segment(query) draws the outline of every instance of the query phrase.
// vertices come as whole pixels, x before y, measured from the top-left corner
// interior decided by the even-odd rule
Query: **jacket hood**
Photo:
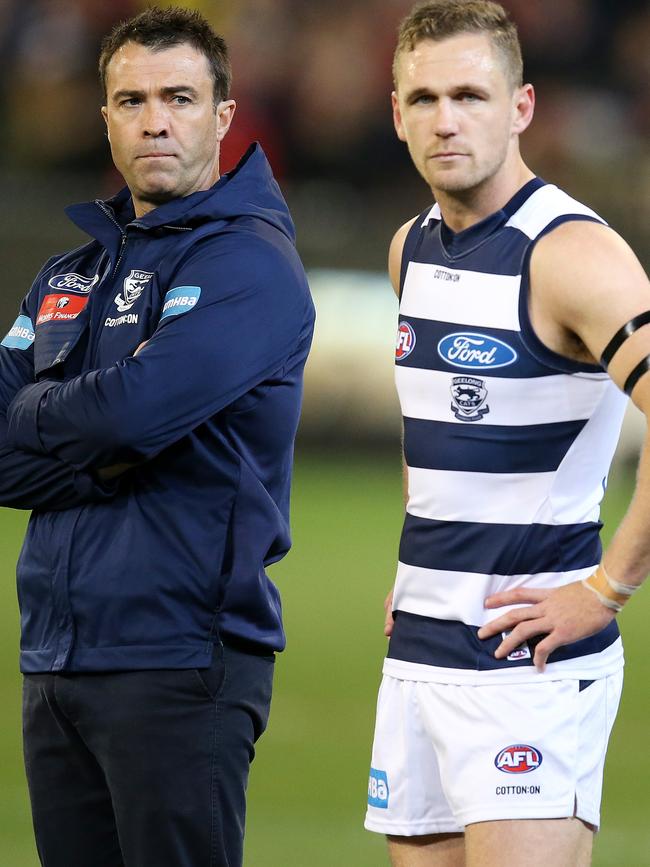
[[[104,209],[109,208],[121,226],[131,223],[146,228],[169,226],[177,228],[196,228],[204,223],[246,216],[256,217],[274,226],[295,243],[295,228],[279,186],[273,176],[271,167],[260,145],[256,142],[250,146],[235,168],[221,176],[218,182],[208,189],[175,199],[156,208],[141,218],[135,220],[130,190],[125,187],[114,198],[95,204]],[[85,231],[97,236],[89,222],[88,205],[75,205],[65,209],[68,216]]]

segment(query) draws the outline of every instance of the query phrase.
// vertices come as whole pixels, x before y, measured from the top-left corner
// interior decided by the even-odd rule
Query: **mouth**
[[[164,153],[157,152],[153,153],[145,154],[138,155],[137,159],[156,159],[171,158],[175,157],[175,154],[169,153]]]
[[[431,159],[444,161],[458,158],[467,156],[468,155],[463,153],[457,152],[441,152],[432,155]]]

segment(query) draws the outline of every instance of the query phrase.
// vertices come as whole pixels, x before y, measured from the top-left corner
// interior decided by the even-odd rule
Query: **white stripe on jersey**
[[[517,303],[521,276],[504,276],[463,270],[411,261],[407,269],[400,307],[400,317],[416,317],[454,323],[462,323],[464,328],[471,327],[496,328],[514,331],[520,331]],[[448,274],[459,275],[459,281],[453,282],[435,274]]]
[[[552,496],[556,481],[556,472],[522,473],[467,472],[425,469],[408,466],[409,494],[407,513],[431,520],[507,524],[575,524],[598,520],[602,489],[600,485],[586,499],[566,497],[555,504]],[[498,497],[498,509],[494,504]]]
[[[529,379],[502,378],[485,376],[482,371],[469,371],[459,370],[457,374],[396,365],[395,377],[403,416],[413,418],[463,424],[486,424],[511,426],[544,424],[589,419],[613,385],[605,373],[561,374]],[[457,375],[468,375],[482,379],[488,392],[484,407],[489,405],[489,412],[478,421],[468,422],[456,419],[450,410],[452,378]],[[593,380],[593,388],[585,388],[584,378]]]
[[[485,609],[483,602],[488,595],[521,586],[540,588],[551,588],[586,578],[594,571],[595,566],[559,574],[555,572],[530,575],[513,575],[505,576],[430,569],[408,565],[399,562],[397,573],[397,583],[393,603],[394,609],[444,620],[454,620],[475,626],[480,626],[517,606],[505,606],[497,611]]]
[[[606,225],[605,221],[592,210],[574,199],[553,185],[548,184],[535,191],[515,214],[511,217],[506,226],[518,229],[532,239],[536,238],[544,228],[556,218],[569,214],[578,214],[591,217]]]

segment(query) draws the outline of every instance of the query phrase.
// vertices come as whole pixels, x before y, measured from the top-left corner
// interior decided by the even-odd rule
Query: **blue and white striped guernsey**
[[[587,577],[601,558],[599,510],[627,399],[599,366],[571,361],[547,349],[535,335],[528,317],[528,265],[535,240],[566,220],[603,220],[554,186],[535,178],[524,186],[503,209],[457,235],[444,225],[437,205],[415,222],[407,237],[402,260],[400,309],[396,353],[396,379],[404,422],[404,445],[409,481],[409,495],[401,541],[394,597],[395,623],[383,672],[395,677],[456,683],[537,680],[541,677],[598,678],[619,669],[624,659],[616,621],[593,637],[559,649],[551,657],[543,676],[534,670],[529,646],[522,647],[505,660],[494,659],[500,637],[480,642],[476,629],[502,612],[484,610],[483,600],[491,593],[521,586],[549,588]]]

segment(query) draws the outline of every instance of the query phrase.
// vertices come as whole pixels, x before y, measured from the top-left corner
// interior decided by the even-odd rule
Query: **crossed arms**
[[[32,351],[0,348],[0,504],[24,508],[64,508],[113,495],[114,489],[98,483],[99,468],[146,462],[283,367],[297,350],[307,319],[307,296],[289,260],[268,243],[250,239],[247,256],[241,256],[241,239],[234,238],[210,247],[196,247],[173,278],[181,285],[204,286],[199,303],[188,312],[162,320],[142,350],[106,368],[88,371],[64,382],[49,380],[34,382]],[[214,274],[219,274],[219,287],[214,286]],[[236,339],[236,352],[227,342]]]

